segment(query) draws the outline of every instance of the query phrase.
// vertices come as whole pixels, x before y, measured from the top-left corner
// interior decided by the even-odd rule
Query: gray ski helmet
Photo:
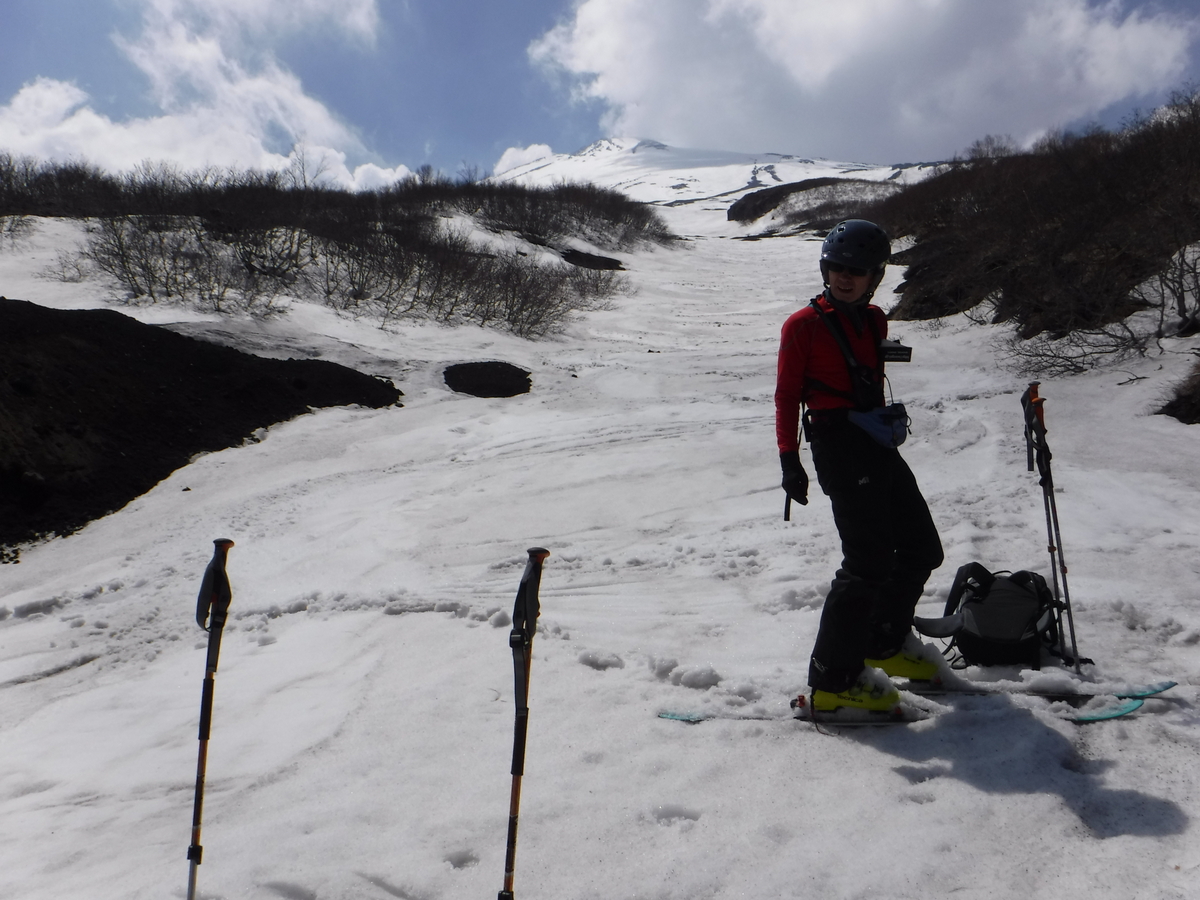
[[[891,255],[890,239],[883,229],[871,222],[860,219],[849,219],[838,224],[830,231],[823,241],[821,253],[822,273],[826,272],[824,263],[839,263],[846,266],[872,271],[881,271]]]

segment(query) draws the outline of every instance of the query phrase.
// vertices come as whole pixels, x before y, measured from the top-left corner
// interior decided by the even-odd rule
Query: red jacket
[[[811,306],[807,305],[788,318],[783,327],[779,354],[775,397],[777,443],[781,452],[798,450],[801,402],[814,410],[854,407],[850,399],[828,391],[815,383],[849,394],[851,387],[847,362],[833,335]],[[838,312],[822,294],[818,299],[823,311],[839,319],[855,358],[861,364],[879,370],[877,341],[887,337],[887,321],[882,309],[869,304],[865,310],[875,321],[877,328],[873,329],[864,321],[861,331],[856,329],[849,318]]]

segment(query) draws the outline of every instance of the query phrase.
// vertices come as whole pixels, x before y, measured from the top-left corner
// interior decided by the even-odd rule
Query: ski
[[[1112,702],[1095,709],[1081,709],[1075,714],[1062,716],[1065,720],[1081,724],[1111,720],[1131,714],[1142,707],[1146,699],[1154,698],[1178,684],[1171,680],[1109,692],[1057,691],[1026,689],[1007,690],[977,686],[957,688],[931,684],[909,683],[899,688],[921,697],[938,698],[956,695],[968,697],[1013,695],[1032,696],[1051,702],[1064,702],[1081,708],[1099,698],[1111,698]],[[855,727],[905,725],[931,718],[935,714],[903,707],[894,713],[866,713],[856,710],[846,710],[830,713],[813,713],[803,694],[792,701],[793,719],[816,724]],[[657,714],[659,718],[691,724],[715,720],[736,721],[778,721],[777,716],[713,712],[691,712],[664,710]]]
[[[726,714],[711,712],[683,712],[667,710],[658,712],[659,718],[692,724],[719,719],[730,721],[777,721],[779,717],[762,715],[748,715]]]
[[[1004,686],[990,687],[977,683],[960,686],[939,684],[928,682],[910,682],[898,685],[899,689],[919,696],[936,697],[958,694],[970,696],[1002,695],[1007,694],[1036,696],[1052,702],[1065,702],[1078,705],[1083,705],[1098,697],[1110,697],[1122,700],[1147,699],[1155,697],[1178,685],[1173,681],[1162,681],[1145,685],[1113,690],[1090,689],[1068,690],[1039,689],[1017,685],[1013,687]]]
[[[831,713],[817,713],[814,717],[804,694],[791,701],[792,719],[820,724],[854,727],[904,725],[930,718],[928,713],[908,708],[899,708],[893,712],[871,712],[849,709]],[[714,720],[733,721],[781,721],[781,716],[728,713],[710,711],[702,712],[686,712],[667,710],[657,713],[659,718],[691,724]]]
[[[797,720],[807,722],[820,726],[832,726],[840,728],[879,727],[900,726],[907,725],[933,718],[933,714],[918,710],[904,709],[889,713],[842,709],[832,712],[800,711],[793,717]]]
[[[841,727],[884,727],[910,724],[932,718],[936,715],[922,712],[906,711],[900,715],[880,714],[863,714],[857,711],[851,711],[857,715],[832,713],[819,713],[814,716],[809,711],[803,711],[791,717],[795,720],[821,725]],[[1067,721],[1082,724],[1111,720],[1125,716],[1141,708],[1145,701],[1139,698],[1125,698],[1096,710],[1082,710],[1075,714],[1062,717]],[[658,712],[658,718],[692,724],[717,720],[730,721],[779,721],[778,717],[764,716],[745,716],[669,711]]]
[[[835,713],[829,714],[823,713],[814,718],[806,711],[791,716],[794,720],[821,725],[859,727],[907,725],[930,717],[928,715],[907,713],[897,716],[884,714],[864,716],[856,711],[858,717],[840,716]],[[658,718],[692,724],[718,720],[725,721],[784,721],[780,717],[770,716],[746,716],[669,711],[658,712]]]
[[[1069,721],[1081,724],[1104,721],[1120,718],[1141,708],[1144,704],[1144,699],[1138,698],[1120,698],[1114,703],[1107,705],[1095,710],[1080,710],[1078,713],[1064,717]]]
[[[944,698],[956,695],[971,697],[988,696],[1029,696],[1039,698],[1051,703],[1060,702],[1079,708],[1079,712],[1059,717],[1080,724],[1105,721],[1123,717],[1140,709],[1146,700],[1157,696],[1175,686],[1176,682],[1165,681],[1146,685],[1111,691],[1099,691],[1044,690],[1018,687],[1014,689],[984,687],[980,685],[971,685],[960,687],[915,683],[906,684],[900,688],[918,696],[933,698]],[[1100,698],[1108,698],[1112,701],[1092,710],[1082,708]]]

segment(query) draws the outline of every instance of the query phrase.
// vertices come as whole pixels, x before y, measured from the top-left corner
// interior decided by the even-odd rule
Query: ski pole
[[[187,900],[195,900],[197,869],[201,862],[203,849],[200,843],[204,786],[212,711],[214,686],[221,638],[232,594],[225,566],[228,551],[235,543],[228,539],[216,539],[213,556],[205,571],[197,601],[196,622],[209,634],[205,675],[203,684],[199,728],[199,745],[191,838],[187,854],[189,869]]]
[[[1067,580],[1067,568],[1063,552],[1050,462],[1052,457],[1047,441],[1043,406],[1044,400],[1038,393],[1039,382],[1032,382],[1021,399],[1025,415],[1025,430],[1028,470],[1033,472],[1036,464],[1043,493],[1054,598],[1058,607],[1058,627],[1060,646],[1062,639],[1062,613],[1065,609],[1071,645],[1072,661],[1077,674],[1082,674]],[[1062,588],[1061,604],[1059,593],[1060,575]]]
[[[516,710],[512,764],[512,780],[503,889],[498,893],[498,900],[513,900],[513,888],[520,795],[523,774],[528,718],[527,700],[532,656],[531,649],[540,610],[538,596],[543,560],[550,555],[548,550],[541,548],[529,548],[527,564],[517,592],[509,641],[513,656],[515,682]]]

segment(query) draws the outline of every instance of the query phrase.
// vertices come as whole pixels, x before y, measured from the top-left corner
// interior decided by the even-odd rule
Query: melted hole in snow
[[[591,650],[587,650],[579,654],[578,661],[584,665],[602,671],[611,668],[624,668],[625,663],[617,654]]]
[[[674,804],[666,804],[657,807],[653,813],[655,819],[661,824],[669,824],[679,820],[696,821],[700,818],[700,812]]]
[[[473,851],[469,850],[462,850],[449,853],[443,859],[455,869],[462,869],[478,865],[479,859]]]
[[[492,361],[487,362],[464,363],[448,366],[443,373],[444,381],[453,391],[486,398],[511,397],[530,392],[530,372],[505,362]]]

